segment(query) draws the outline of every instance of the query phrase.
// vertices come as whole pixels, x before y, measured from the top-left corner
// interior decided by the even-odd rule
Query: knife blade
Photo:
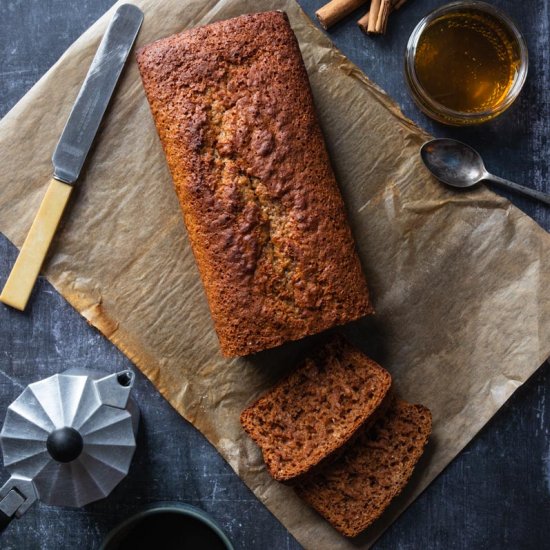
[[[0,296],[0,301],[17,309],[24,310],[45,257],[71,193],[72,188],[78,178],[125,63],[143,21],[143,13],[133,4],[123,4],[116,11],[103,37],[80,90],[52,157],[54,171],[43,200]]]
[[[125,4],[117,9],[95,55],[52,157],[55,178],[66,183],[73,183],[77,180],[124,65],[143,20],[143,13],[135,5]]]

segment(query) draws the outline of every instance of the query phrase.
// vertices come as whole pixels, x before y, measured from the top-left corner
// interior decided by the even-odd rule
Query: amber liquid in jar
[[[520,63],[520,54],[517,40],[503,24],[491,14],[465,8],[464,10],[443,15],[429,24],[420,37],[414,60],[416,74],[420,84],[431,98],[446,108],[463,113],[481,113],[497,109],[505,99],[515,80]]]

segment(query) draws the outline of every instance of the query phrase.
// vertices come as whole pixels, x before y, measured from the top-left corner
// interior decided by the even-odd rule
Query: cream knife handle
[[[71,193],[72,186],[52,178],[38,211],[0,296],[0,301],[23,312],[25,308],[62,215]]]

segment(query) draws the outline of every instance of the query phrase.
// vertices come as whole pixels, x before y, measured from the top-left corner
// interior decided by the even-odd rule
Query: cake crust
[[[367,286],[316,116],[308,78],[294,34],[284,12],[264,12],[218,22],[163,39],[138,50],[137,59],[146,94],[168,162],[223,354],[227,356],[247,355],[354,320],[372,312]]]

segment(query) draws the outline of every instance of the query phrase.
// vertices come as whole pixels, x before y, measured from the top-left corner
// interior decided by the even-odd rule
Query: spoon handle
[[[527,187],[518,184],[500,177],[491,174],[487,174],[484,179],[486,181],[497,184],[510,189],[517,192],[531,197],[545,203],[550,205],[550,195]]]

